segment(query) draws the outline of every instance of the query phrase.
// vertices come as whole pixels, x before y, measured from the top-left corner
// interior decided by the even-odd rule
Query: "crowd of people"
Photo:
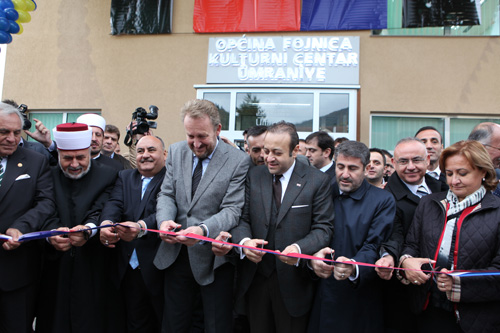
[[[98,114],[84,114],[74,123],[59,124],[51,131],[36,119],[34,132],[25,133],[35,141],[22,139],[23,116],[13,101],[0,102],[0,260],[0,332],[412,332],[500,332],[500,192],[498,183],[500,160],[500,124],[482,123],[473,128],[468,139],[443,148],[441,132],[430,126],[419,129],[413,137],[401,138],[391,152],[317,131],[300,141],[294,124],[282,121],[269,126],[255,126],[245,131],[245,148],[239,149],[220,136],[221,124],[217,106],[207,100],[190,100],[180,111],[187,140],[168,145],[150,132],[134,137],[129,156],[117,154],[120,131]],[[23,242],[23,235],[44,231],[42,238]]]

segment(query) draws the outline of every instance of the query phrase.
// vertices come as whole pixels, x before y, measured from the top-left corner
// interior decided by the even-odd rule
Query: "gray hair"
[[[483,145],[487,145],[491,143],[491,139],[493,134],[494,126],[498,126],[497,124],[490,122],[484,122],[486,123],[481,123],[475,126],[474,128],[469,135],[468,140],[477,141],[483,144]]]
[[[344,141],[335,148],[335,160],[337,160],[339,155],[345,156],[346,157],[359,158],[364,168],[367,166],[370,160],[370,152],[367,146],[363,143],[356,141]]]
[[[21,114],[18,109],[13,106],[12,105],[1,102],[0,105],[0,116],[7,116],[11,114],[16,114],[19,118],[21,122],[21,128],[25,120]]]
[[[405,143],[416,142],[420,144],[424,148],[425,152],[425,157],[428,155],[427,150],[425,145],[420,139],[413,137],[405,137],[407,138],[400,139],[397,143],[394,150],[395,151],[397,147],[398,146]]]

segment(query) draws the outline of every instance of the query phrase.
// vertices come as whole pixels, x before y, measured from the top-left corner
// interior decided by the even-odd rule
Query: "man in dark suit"
[[[4,103],[0,103],[0,234],[8,236],[13,238],[3,242],[0,248],[0,332],[31,332],[31,327],[33,323],[37,284],[40,272],[41,260],[41,247],[37,241],[22,243],[18,242],[18,238],[26,233],[42,230],[45,220],[55,213],[55,205],[53,195],[53,187],[48,166],[48,160],[39,154],[18,146],[21,136],[23,118],[17,109]]]
[[[154,262],[157,268],[165,271],[165,303],[162,332],[186,332],[190,329],[193,311],[201,295],[206,332],[232,332],[232,291],[234,267],[225,257],[215,257],[209,245],[198,244],[196,240],[185,237],[188,232],[214,238],[221,230],[229,230],[236,226],[244,203],[244,181],[251,159],[243,152],[223,142],[218,138],[221,128],[220,117],[217,107],[211,102],[204,100],[192,100],[185,104],[181,113],[187,140],[171,145],[168,154],[165,178],[157,201],[157,221],[159,230],[170,231],[181,228],[176,237],[161,235],[162,241]]]
[[[64,235],[49,237],[50,243],[46,252],[44,269],[41,280],[44,288],[41,294],[40,308],[37,317],[37,332],[84,332],[103,331],[111,321],[115,326],[121,323],[109,308],[107,302],[115,299],[107,284],[111,284],[108,276],[109,264],[95,231],[89,229],[99,224],[99,215],[112,190],[117,174],[117,170],[98,163],[91,159],[90,150],[92,131],[87,125],[76,123],[59,124],[53,131],[54,137],[58,144],[59,165],[51,168],[58,216],[47,224],[47,228],[75,232],[66,237]],[[105,290],[106,297],[102,298]]]
[[[132,169],[130,161],[124,157],[117,153],[114,152],[118,144],[120,137],[120,133],[119,128],[111,124],[107,124],[105,128],[104,135],[103,143],[101,153],[102,154],[120,162],[123,166],[124,169]]]
[[[404,241],[412,221],[415,210],[423,195],[447,190],[447,185],[435,179],[426,173],[430,159],[426,147],[418,138],[406,138],[399,141],[395,148],[392,162],[396,170],[389,179],[385,189],[394,195],[396,202],[396,212],[392,234],[388,241],[383,244],[381,250],[381,257],[375,264],[389,268],[387,269],[376,268],[377,273],[383,280],[392,280],[385,284],[384,305],[385,309],[386,327],[398,330],[411,329],[416,329],[415,318],[411,313],[408,304],[408,298],[402,284],[394,277],[392,267],[398,263]]]
[[[441,153],[443,149],[442,138],[441,134],[439,133],[437,129],[431,126],[426,126],[421,128],[416,132],[415,137],[423,142],[426,147],[428,155],[430,156],[429,165],[427,169],[427,173],[434,178],[446,184],[446,177],[445,172],[440,170],[439,165],[439,160]]]
[[[334,256],[337,262],[361,262],[373,264],[378,258],[380,245],[390,236],[395,212],[395,202],[391,194],[368,183],[365,178],[365,172],[370,159],[369,149],[362,143],[354,141],[345,141],[336,147],[335,157],[336,165],[336,181],[332,191],[335,214],[334,227],[335,233],[331,244],[314,255],[322,258]],[[379,280],[372,267],[347,264],[327,264],[320,260],[312,260],[310,264],[316,274],[322,278],[316,294],[308,332],[329,332],[333,330],[341,332],[383,332],[383,315]]]
[[[306,156],[309,160],[312,166],[318,169],[327,174],[331,177],[334,182],[335,178],[335,163],[333,159],[335,149],[334,142],[333,138],[327,133],[323,131],[319,131],[310,134],[305,140],[306,142]]]
[[[100,233],[101,243],[106,246],[118,250],[113,252],[116,256],[115,260],[117,273],[113,278],[120,289],[120,293],[125,301],[125,312],[128,332],[159,332],[163,309],[163,274],[152,264],[160,242],[157,234],[148,232],[143,229],[156,229],[156,197],[160,189],[165,173],[165,167],[166,151],[161,140],[153,136],[145,136],[136,144],[136,152],[137,169],[121,171],[109,199],[104,206],[100,219],[103,224],[119,223],[125,226],[119,225],[113,228],[102,229]],[[115,232],[119,233],[117,238]]]
[[[231,231],[233,242],[256,247],[264,246],[272,250],[280,250],[283,254],[298,253],[311,254],[328,244],[333,232],[333,206],[331,200],[330,178],[318,170],[296,161],[299,140],[294,124],[280,122],[269,127],[264,143],[265,166],[257,166],[249,171],[246,182],[245,207],[238,226]],[[305,262],[289,257],[277,257],[263,252],[244,249],[241,255],[245,256],[239,276],[238,298],[245,299],[246,311],[252,332],[272,332],[276,326],[279,332],[303,332],[307,326],[314,290],[314,281],[309,277]]]

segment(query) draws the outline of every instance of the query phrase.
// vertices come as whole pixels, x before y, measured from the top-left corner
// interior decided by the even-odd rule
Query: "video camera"
[[[22,104],[18,106],[18,110],[21,114],[22,115],[24,120],[23,123],[23,130],[28,130],[30,129],[32,124],[28,117],[28,106],[24,104]]]
[[[155,129],[157,128],[157,123],[149,120],[153,120],[157,119],[159,110],[158,107],[154,105],[150,105],[148,113],[143,107],[138,107],[132,114],[132,121],[129,126],[126,136],[124,140],[125,145],[130,146],[132,143],[132,138],[137,134],[144,134],[148,132],[150,128]],[[136,123],[134,126],[134,122]]]

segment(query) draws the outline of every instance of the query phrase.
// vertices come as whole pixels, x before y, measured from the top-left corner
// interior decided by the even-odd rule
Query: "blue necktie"
[[[146,191],[148,186],[151,181],[151,178],[147,178],[145,176],[142,180],[142,186],[141,201]]]
[[[132,268],[133,269],[137,269],[135,268],[139,267],[139,263],[136,250],[135,248],[134,250],[129,261],[129,263]],[[142,180],[142,186],[141,201],[143,197],[151,180],[151,178],[147,178],[145,176]]]

